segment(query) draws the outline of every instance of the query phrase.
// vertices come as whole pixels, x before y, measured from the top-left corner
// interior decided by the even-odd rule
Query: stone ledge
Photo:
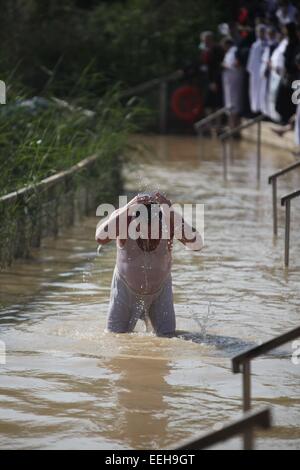
[[[292,151],[296,149],[296,146],[294,138],[294,132],[290,131],[282,137],[280,137],[274,133],[271,129],[279,125],[269,122],[262,122],[262,145],[266,145],[289,151]],[[255,143],[257,136],[257,126],[253,126],[244,130],[242,133],[244,139]]]

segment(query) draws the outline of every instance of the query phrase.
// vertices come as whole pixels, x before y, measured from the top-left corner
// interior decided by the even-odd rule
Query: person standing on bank
[[[266,116],[270,116],[269,102],[268,98],[269,94],[270,78],[270,59],[273,52],[276,48],[278,44],[276,28],[272,27],[267,27],[267,46],[264,50],[262,57],[260,73],[261,82],[260,83],[260,112]]]
[[[257,39],[251,47],[247,65],[247,70],[249,74],[250,78],[249,94],[250,98],[250,105],[252,113],[256,114],[256,113],[260,112],[261,105],[260,101],[261,97],[260,95],[261,85],[261,71],[262,57],[265,49],[267,45],[266,40],[266,27],[263,25],[258,25],[256,28],[256,35]]]
[[[243,110],[243,79],[244,75],[242,66],[237,56],[237,49],[232,38],[228,37],[222,40],[222,44],[225,52],[224,60],[222,65],[223,69],[222,77],[223,81],[223,89],[225,106],[231,109],[229,127],[234,128],[240,124],[240,117]]]

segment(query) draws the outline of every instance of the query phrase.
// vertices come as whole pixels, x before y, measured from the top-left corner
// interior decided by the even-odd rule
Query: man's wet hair
[[[153,213],[152,207],[155,206],[160,206],[155,202],[151,202],[146,204],[142,204],[147,210],[147,217],[148,223],[150,223],[154,214]],[[162,212],[160,208],[158,212],[159,219],[161,222],[162,218]],[[138,209],[136,212],[136,213],[137,218],[140,214],[140,212]]]

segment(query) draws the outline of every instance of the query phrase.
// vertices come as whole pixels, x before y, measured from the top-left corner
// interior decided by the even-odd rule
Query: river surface
[[[203,144],[195,137],[140,136],[135,138],[140,144],[140,151],[125,170],[126,190],[131,194],[139,191],[159,189],[177,203],[205,203],[205,249],[200,253],[189,252],[178,242],[174,243],[173,264],[173,280],[177,327],[183,333],[177,338],[158,338],[145,331],[141,322],[133,334],[115,335],[104,332],[115,252],[115,244],[106,245],[97,256],[94,238],[96,217],[84,218],[81,223],[63,232],[59,238],[43,240],[42,247],[34,251],[31,260],[15,262],[12,267],[0,273],[0,344],[6,347],[6,365],[2,354],[0,368],[0,448],[29,449],[129,449],[159,449],[173,445],[178,441],[213,429],[241,415],[241,375],[232,373],[230,360],[235,354],[300,325],[300,207],[296,199],[292,205],[291,265],[288,271],[283,266],[284,212],[280,209],[278,241],[272,238],[271,191],[267,183],[267,175],[294,161],[288,153],[264,148],[261,186],[256,183],[255,146],[244,142],[235,144],[227,183],[223,181],[220,148],[216,142],[208,140]],[[291,358],[293,350],[291,343],[253,362],[252,394],[254,407],[271,405],[275,424],[269,432],[257,434],[257,449],[300,449],[300,365],[293,364]],[[299,173],[285,176],[279,184],[279,196],[299,188]],[[238,438],[219,445],[218,448],[239,448],[242,441]]]

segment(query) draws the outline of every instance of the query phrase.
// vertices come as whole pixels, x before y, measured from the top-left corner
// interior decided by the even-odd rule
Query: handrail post
[[[229,139],[229,158],[230,164],[232,163],[233,155],[233,140],[232,135]]]
[[[222,144],[230,138],[237,132],[239,132],[247,128],[257,124],[257,180],[260,181],[261,169],[261,133],[262,129],[261,122],[264,116],[260,115],[254,118],[247,122],[243,123],[238,126],[234,128],[224,132],[220,135],[220,139],[222,142]],[[227,155],[225,151],[225,147],[223,144],[223,158],[224,174],[227,173]],[[230,156],[232,156],[232,146],[230,152]]]
[[[243,365],[243,411],[246,412],[250,410],[251,406],[251,370],[250,361],[246,361]],[[253,450],[253,430],[246,430],[244,434],[244,450]]]
[[[274,236],[277,236],[278,234],[278,223],[277,204],[277,178],[273,178],[272,181],[272,189],[273,209],[273,232]]]
[[[200,140],[201,148],[200,146],[201,150],[200,156],[201,155],[203,158],[205,154],[205,149],[203,136],[203,132],[202,127],[200,127],[197,132],[198,132],[198,136]]]
[[[225,139],[222,142],[223,160],[223,170],[224,180],[227,180],[227,169],[228,165],[227,156],[228,158],[227,151],[227,143]]]
[[[285,196],[281,199],[281,205],[286,207],[285,208],[285,261],[285,266],[288,267],[289,265],[290,239],[290,235],[291,217],[291,201],[296,198],[300,196],[300,190],[297,190]]]
[[[251,370],[250,361],[245,361],[243,365],[243,411],[245,412],[250,410],[251,406]]]
[[[285,201],[286,212],[285,227],[285,266],[288,267],[289,265],[289,260],[290,240],[290,224],[291,206],[291,202],[289,199]]]
[[[160,131],[162,134],[166,132],[167,128],[167,91],[168,87],[166,81],[162,81],[159,88],[159,93],[160,113]]]
[[[261,120],[259,120],[257,124],[257,181],[260,182],[261,172],[261,132],[262,128],[261,124]]]

